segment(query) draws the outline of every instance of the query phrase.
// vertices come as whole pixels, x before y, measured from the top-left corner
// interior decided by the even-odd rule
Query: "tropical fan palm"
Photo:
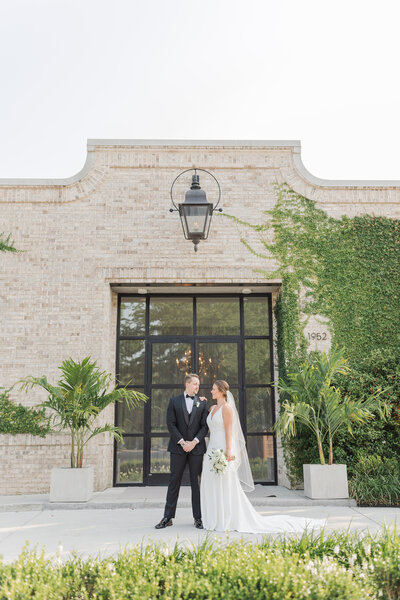
[[[82,468],[84,448],[91,438],[103,432],[109,432],[117,441],[122,441],[122,429],[110,424],[99,426],[95,424],[97,418],[104,409],[112,403],[125,401],[132,408],[137,406],[141,401],[146,401],[147,397],[143,394],[125,387],[117,388],[107,391],[112,380],[112,375],[97,368],[97,363],[86,357],[80,363],[70,359],[64,360],[60,368],[63,376],[59,381],[57,386],[51,385],[44,376],[38,378],[30,376],[22,381],[22,388],[29,389],[35,386],[41,387],[47,391],[49,395],[47,400],[39,405],[48,408],[55,412],[52,417],[52,426],[54,430],[69,430],[71,435],[71,467]]]
[[[343,351],[333,347],[328,354],[321,352],[314,352],[310,358],[301,366],[299,372],[290,374],[287,381],[280,380],[277,386],[282,396],[286,398],[282,403],[282,411],[274,429],[279,433],[291,437],[296,435],[296,423],[301,423],[310,429],[316,437],[321,465],[326,463],[323,450],[323,442],[327,437],[329,445],[329,454],[328,465],[333,464],[333,439],[340,428],[345,427],[352,433],[351,423],[355,422],[362,423],[374,417],[375,413],[379,414],[381,418],[385,418],[389,413],[389,406],[379,399],[383,391],[379,390],[365,399],[356,400],[342,396],[340,390],[332,384],[333,377],[337,374],[344,374],[348,372],[347,362],[343,355]]]

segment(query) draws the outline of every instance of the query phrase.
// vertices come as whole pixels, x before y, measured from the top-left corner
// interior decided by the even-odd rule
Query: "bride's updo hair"
[[[226,400],[227,398],[227,394],[229,390],[229,385],[226,381],[222,380],[216,380],[214,383],[218,389],[223,395],[225,398]]]

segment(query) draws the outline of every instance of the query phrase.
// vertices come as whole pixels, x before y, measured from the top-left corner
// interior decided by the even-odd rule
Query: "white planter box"
[[[303,464],[304,486],[304,492],[306,496],[312,499],[343,499],[349,497],[347,475],[347,466],[343,464],[325,465],[317,464]]]
[[[87,502],[91,497],[93,493],[94,471],[93,467],[85,467],[83,468],[53,468],[51,471],[50,502]]]

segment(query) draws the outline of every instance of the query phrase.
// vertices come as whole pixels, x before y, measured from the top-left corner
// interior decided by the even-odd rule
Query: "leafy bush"
[[[351,496],[356,499],[357,503],[371,505],[400,505],[400,467],[399,460],[395,458],[385,458],[383,459],[379,456],[371,456],[369,457],[362,457],[355,466],[353,476],[349,481],[349,485]]]
[[[335,462],[347,464],[349,479],[353,477],[357,465],[361,459],[372,455],[379,456],[383,459],[398,459],[400,454],[400,349],[397,353],[388,349],[382,349],[373,352],[362,361],[349,362],[350,370],[346,376],[337,375],[333,381],[334,385],[338,386],[343,394],[355,400],[364,399],[379,388],[385,390],[384,397],[391,403],[391,412],[385,421],[378,418],[365,424],[353,425],[353,436],[346,430],[339,431],[336,439]],[[304,427],[300,426],[297,431],[297,437],[285,442],[286,459],[292,484],[302,481],[302,464],[319,462],[318,455],[313,438]],[[386,495],[383,489],[382,496]]]
[[[10,390],[6,390],[0,393],[0,434],[9,434],[13,435],[20,434],[29,434],[43,438],[49,433],[50,429],[49,419],[46,415],[44,408],[40,409],[34,409],[12,402],[8,396]]]
[[[17,561],[9,565],[0,563],[0,600],[23,600],[33,598],[40,600],[87,600],[95,598],[124,600],[134,598],[143,600],[161,598],[173,600],[186,599],[200,600],[213,599],[247,600],[288,598],[322,600],[345,598],[351,600],[382,598],[395,598],[400,581],[400,541],[397,533],[384,532],[381,538],[351,536],[340,533],[325,535],[278,538],[270,537],[256,544],[240,541],[221,546],[207,538],[203,543],[188,549],[176,544],[172,549],[164,545],[134,546],[111,558],[82,560],[78,555],[62,564],[59,556],[53,561],[25,548]]]
[[[400,537],[396,529],[392,534],[386,529],[381,536],[359,535],[338,532],[328,535],[321,534],[315,535],[304,534],[300,537],[266,537],[261,543],[235,542],[222,546],[206,537],[202,544],[187,549],[176,544],[173,548],[163,545],[137,546],[127,549],[116,556],[104,559],[97,558],[85,560],[76,556],[63,563],[58,555],[55,560],[46,559],[43,551],[40,555],[26,548],[13,564],[0,564],[0,600],[24,600],[29,597],[38,600],[88,600],[92,598],[122,600],[136,598],[146,600],[159,598],[174,600],[184,599],[201,600],[211,599],[248,600],[266,599],[327,600],[336,599],[363,600],[381,598],[389,600],[400,598]]]
[[[337,386],[333,383],[335,376],[347,375],[348,371],[347,361],[344,357],[344,351],[337,348],[331,348],[328,353],[318,351],[314,351],[295,373],[288,373],[286,382],[280,378],[278,388],[284,396],[281,402],[280,416],[275,425],[275,430],[280,433],[289,437],[296,437],[296,425],[300,423],[306,427],[315,435],[321,464],[325,464],[323,445],[324,441],[329,443],[329,465],[333,465],[333,440],[341,430],[346,429],[351,433],[353,423],[364,424],[375,417],[374,413],[378,413],[383,420],[391,412],[388,403],[381,400],[382,390],[372,392],[364,398],[357,399],[343,394]]]
[[[338,378],[337,383],[343,392],[355,398],[362,398],[380,388],[385,389],[385,398],[391,402],[391,413],[386,422],[377,419],[365,426],[358,426],[354,428],[354,438],[344,431],[338,439],[338,446],[340,446],[341,456],[338,451],[338,462],[348,462],[350,476],[353,472],[353,468],[363,456],[378,455],[384,458],[398,458],[400,454],[400,348],[396,353],[386,348],[373,352],[363,360],[353,365],[348,378]]]

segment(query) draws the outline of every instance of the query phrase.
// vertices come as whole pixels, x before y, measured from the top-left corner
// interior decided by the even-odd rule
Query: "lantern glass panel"
[[[183,208],[184,216],[186,221],[188,234],[193,235],[203,236],[208,215],[208,205],[184,205]]]
[[[212,206],[211,204],[209,210],[207,213],[205,222],[204,233],[204,239],[207,239],[209,232],[211,222],[212,212]]]

